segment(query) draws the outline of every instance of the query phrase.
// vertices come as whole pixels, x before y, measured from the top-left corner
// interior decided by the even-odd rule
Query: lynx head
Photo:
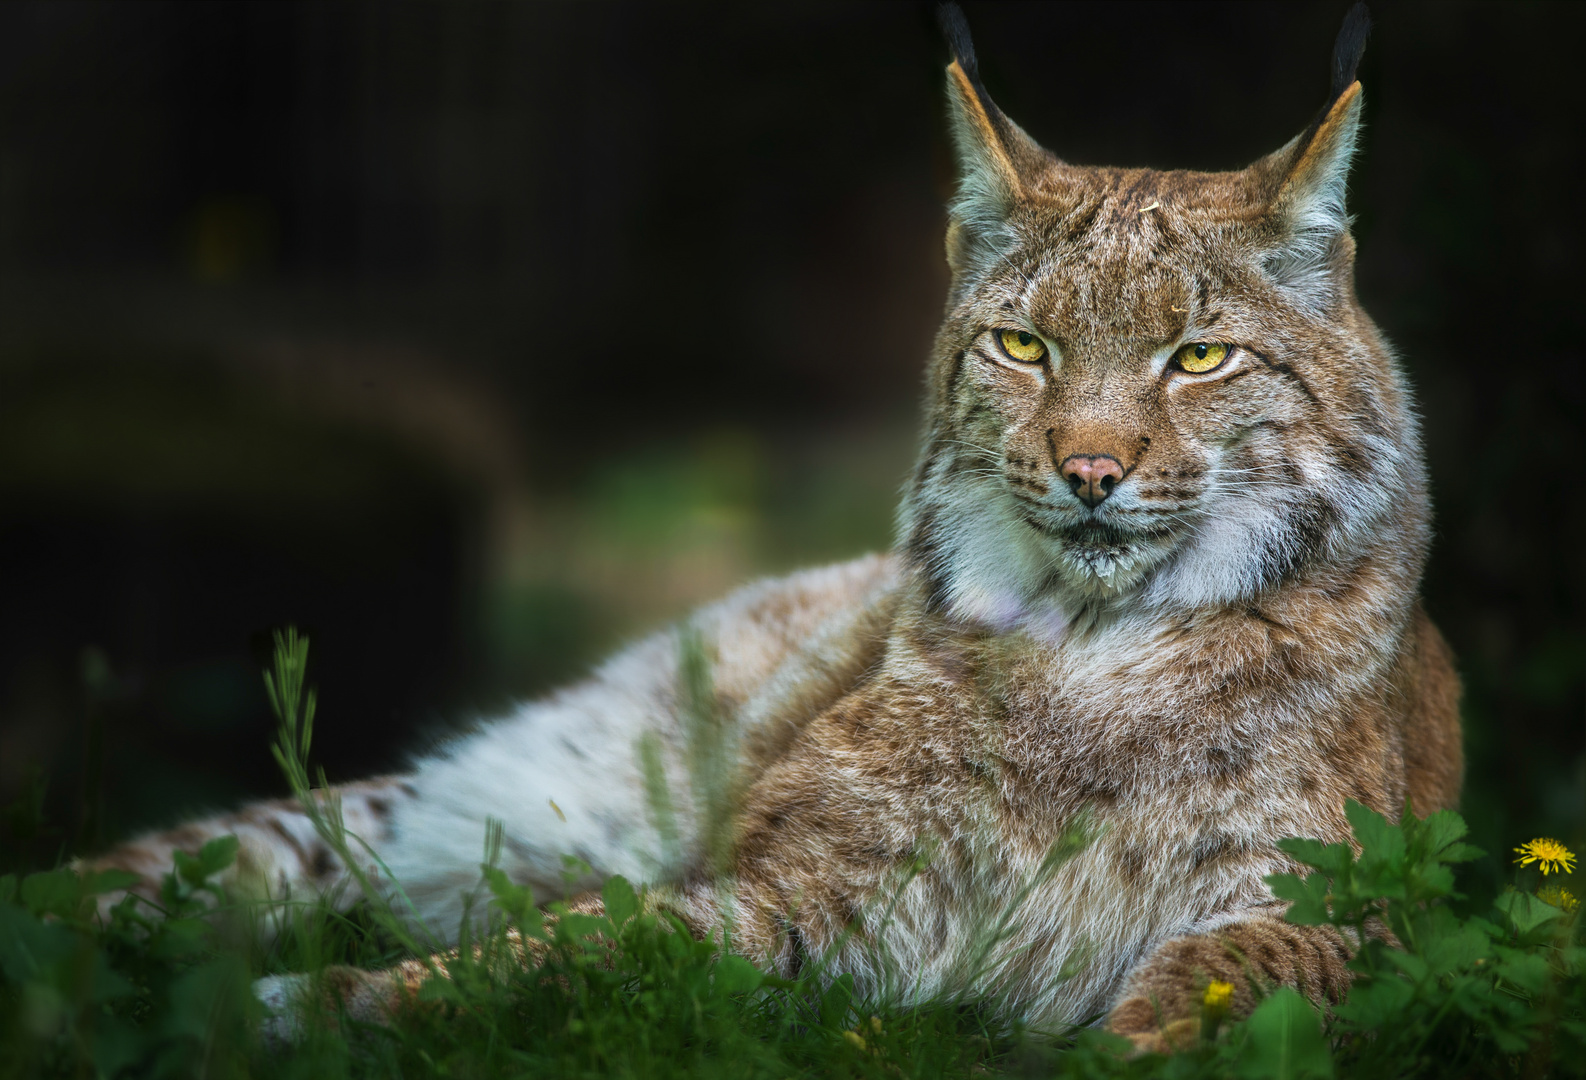
[[[946,80],[961,177],[946,236],[953,283],[928,378],[924,449],[902,511],[900,540],[935,606],[961,619],[1001,628],[1061,626],[1078,611],[1133,605],[1182,610],[1245,602],[1319,567],[1348,567],[1374,550],[1393,550],[1413,589],[1425,544],[1427,509],[1415,420],[1403,380],[1354,294],[1344,183],[1360,122],[1361,86],[1354,78],[1368,23],[1358,4],[1338,37],[1331,97],[1311,126],[1282,148],[1238,172],[1204,173],[1074,166],[1039,146],[995,106],[980,83],[963,16],[945,5],[942,19],[955,55]]]

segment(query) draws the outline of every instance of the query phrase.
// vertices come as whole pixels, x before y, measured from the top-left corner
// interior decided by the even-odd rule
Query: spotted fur
[[[1350,943],[1328,929],[1288,925],[1263,878],[1292,867],[1274,843],[1285,835],[1347,839],[1346,798],[1396,817],[1408,799],[1421,814],[1457,802],[1461,773],[1456,679],[1448,650],[1416,599],[1429,533],[1429,506],[1413,401],[1392,353],[1355,298],[1344,185],[1363,105],[1354,70],[1365,34],[1359,13],[1340,36],[1334,93],[1315,123],[1288,145],[1239,172],[1205,173],[1072,166],[1037,145],[995,107],[979,82],[962,17],[949,13],[948,93],[962,176],[947,234],[953,284],[927,376],[921,456],[902,504],[894,554],[753,586],[697,616],[739,761],[732,789],[741,792],[727,867],[713,866],[702,849],[702,805],[691,804],[676,632],[665,633],[616,658],[587,683],[517,712],[398,777],[349,789],[347,807],[435,928],[456,926],[459,894],[474,881],[485,815],[506,821],[505,868],[549,897],[559,892],[562,851],[580,855],[600,874],[626,873],[701,934],[730,919],[739,949],[789,975],[823,955],[866,987],[912,1000],[961,991],[991,994],[1041,1028],[1099,1017],[1143,1046],[1171,1045],[1209,979],[1233,982],[1238,1011],[1265,985],[1293,985],[1323,1003],[1347,992]],[[173,848],[236,829],[254,874],[275,891],[323,890],[339,877],[291,807],[275,803],[145,839],[102,860],[154,872]],[[668,853],[647,810],[635,743],[654,736],[682,814],[681,847]],[[1095,505],[1078,498],[1066,461],[1110,462],[1114,484]],[[1178,347],[1199,340],[1234,346],[1220,369],[1195,375],[1172,365]],[[1000,329],[1025,330],[1048,345],[1044,362],[1018,363],[998,348]],[[1047,856],[1078,821],[1090,822],[1091,842],[1056,865]],[[412,972],[353,981],[396,994]],[[984,930],[1019,902],[1004,937],[988,944]]]

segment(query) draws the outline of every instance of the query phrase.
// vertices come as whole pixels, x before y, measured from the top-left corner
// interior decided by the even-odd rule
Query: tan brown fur
[[[678,864],[628,870],[643,808],[629,754],[631,739],[654,736],[666,747],[668,776],[687,788],[675,636],[638,645],[585,684],[422,766],[387,834],[428,914],[468,884],[456,823],[519,809],[458,794],[482,769],[526,767],[521,818],[508,820],[508,868],[541,887],[542,854],[562,848],[653,883],[655,899],[701,934],[729,920],[741,951],[789,975],[822,956],[866,989],[910,999],[961,991],[992,995],[1042,1029],[1107,1014],[1107,1025],[1152,1049],[1184,1037],[1200,994],[1211,978],[1234,983],[1236,1013],[1262,986],[1293,985],[1322,1004],[1347,992],[1349,942],[1325,928],[1293,926],[1264,877],[1294,868],[1275,842],[1288,836],[1347,839],[1348,798],[1396,818],[1408,799],[1421,814],[1457,803],[1461,769],[1457,681],[1446,645],[1417,600],[1431,514],[1409,388],[1355,294],[1343,186],[1363,102],[1349,62],[1322,117],[1302,136],[1250,167],[1222,174],[1072,166],[1047,153],[1001,114],[978,83],[971,54],[948,68],[948,92],[963,174],[947,233],[954,280],[928,373],[921,456],[899,516],[892,556],[757,585],[696,617],[712,653],[718,709],[732,720],[742,796],[725,873],[694,844]],[[1076,457],[1117,462],[1116,489],[1096,505],[1070,492],[1064,463]],[[1172,365],[1186,343],[1222,342],[1232,347],[1216,371],[1197,374]],[[1037,335],[1048,346],[1040,363],[1017,362],[997,344],[1002,329]],[[1056,867],[1042,863],[1067,830],[1088,819],[1090,844]],[[982,931],[1034,881],[1005,938],[979,953]],[[561,827],[537,806],[546,793],[569,812]],[[200,835],[150,838],[143,849],[197,841]]]

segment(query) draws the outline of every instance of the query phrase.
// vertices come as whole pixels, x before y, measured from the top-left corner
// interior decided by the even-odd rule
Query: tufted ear
[[[996,107],[980,81],[975,51],[963,13],[955,2],[941,3],[937,17],[955,59],[947,68],[949,118],[959,169],[957,192],[949,208],[950,219],[947,240],[948,259],[956,276],[965,273],[1001,248],[1010,211],[1025,196],[1025,177],[1053,158]]]
[[[1348,173],[1360,126],[1362,94],[1356,73],[1371,25],[1366,5],[1358,1],[1347,14],[1334,45],[1329,101],[1306,131],[1280,150],[1253,166],[1269,201],[1275,245],[1264,255],[1264,268],[1277,282],[1293,290],[1312,306],[1325,307],[1336,298],[1339,274],[1346,271],[1354,255],[1345,200]]]

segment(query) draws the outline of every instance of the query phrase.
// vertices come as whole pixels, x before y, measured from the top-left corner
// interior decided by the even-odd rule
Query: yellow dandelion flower
[[[1206,988],[1203,998],[1203,1004],[1206,1009],[1216,1012],[1226,1012],[1231,1002],[1234,988],[1230,982],[1212,981]]]
[[[1554,872],[1572,873],[1575,856],[1562,844],[1552,838],[1537,838],[1514,849],[1520,857],[1513,861],[1523,866],[1527,866],[1536,863],[1544,876]]]
[[[1538,891],[1537,897],[1544,902],[1567,913],[1575,911],[1580,906],[1580,901],[1567,889],[1559,885],[1549,885]]]

